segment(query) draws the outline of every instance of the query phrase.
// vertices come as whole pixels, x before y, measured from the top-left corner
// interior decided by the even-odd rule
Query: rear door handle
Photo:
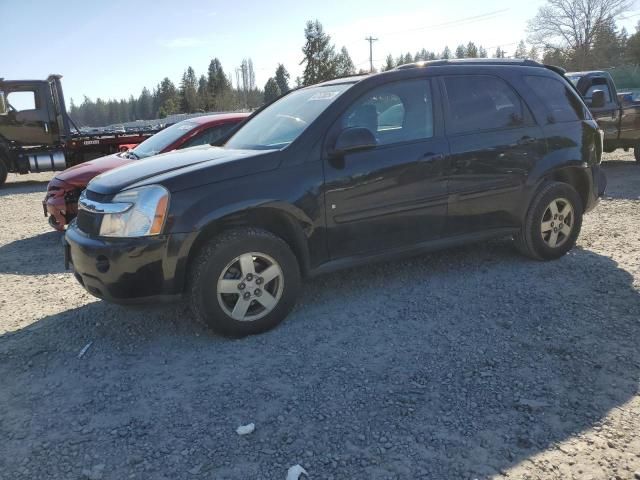
[[[527,136],[523,136],[517,143],[520,145],[527,145],[535,143],[536,139],[532,137]]]

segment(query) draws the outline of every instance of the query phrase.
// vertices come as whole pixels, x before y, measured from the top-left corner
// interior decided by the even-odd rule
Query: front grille
[[[77,226],[80,230],[88,235],[93,236],[98,236],[99,234],[100,226],[102,215],[91,212],[85,210],[79,209],[77,217]]]

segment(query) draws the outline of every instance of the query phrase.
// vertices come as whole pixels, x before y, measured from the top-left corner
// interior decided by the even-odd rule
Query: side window
[[[375,88],[357,100],[345,113],[341,120],[341,128],[358,127],[367,128],[375,135],[379,145],[385,145],[402,142],[429,138],[433,137],[433,99],[429,80],[418,79],[391,83]]]
[[[606,102],[608,103],[612,102],[612,97],[611,92],[605,78],[595,78],[592,85],[588,89],[584,96],[585,103],[587,103],[587,105],[591,105],[592,97],[594,91],[599,90],[603,91],[605,95]]]
[[[575,91],[572,90],[569,85],[562,81],[554,78],[537,76],[524,76],[525,81],[544,105],[547,107],[548,113],[547,121],[550,123],[558,123],[582,120],[585,118],[585,110],[582,102]]]
[[[448,131],[453,134],[470,133],[477,131],[512,128],[523,126],[532,122],[530,115],[519,96],[515,92],[505,81],[497,77],[485,75],[461,75],[444,77],[449,114],[449,120]]]
[[[187,148],[191,147],[204,145],[213,143],[220,138],[230,130],[235,125],[231,124],[226,124],[207,129],[201,132],[181,146],[181,148]]]
[[[37,108],[36,100],[36,96],[34,91],[16,91],[7,93],[6,100],[7,104],[12,107],[17,111],[36,110]]]

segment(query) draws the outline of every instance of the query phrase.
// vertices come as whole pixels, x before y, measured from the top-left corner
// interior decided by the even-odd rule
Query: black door
[[[329,136],[328,144],[345,128],[365,127],[375,134],[377,146],[371,149],[327,158],[325,162],[325,200],[326,204],[329,252],[333,259],[342,257],[398,248],[441,237],[446,215],[446,181],[444,177],[444,167],[448,154],[448,145],[442,131],[442,122],[433,121],[441,117],[440,102],[434,102],[435,95],[430,80],[418,79],[390,83],[376,88],[365,94],[352,104],[333,127]]]
[[[541,128],[536,125],[531,114],[517,93],[504,79],[489,75],[455,75],[441,78],[444,91],[447,130],[451,151],[450,163],[448,167],[450,201],[445,235],[450,236],[518,226],[523,187],[529,172],[546,151],[546,142]]]

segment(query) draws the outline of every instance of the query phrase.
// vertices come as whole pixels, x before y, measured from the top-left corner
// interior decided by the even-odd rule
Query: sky
[[[423,48],[440,52],[447,44],[453,51],[459,44],[471,41],[486,48],[491,55],[499,45],[511,55],[520,39],[526,40],[526,25],[545,1],[477,0],[422,1],[416,0],[235,0],[142,0],[76,1],[0,0],[0,16],[3,20],[0,44],[0,76],[9,79],[43,79],[52,73],[61,73],[67,103],[71,97],[79,105],[85,95],[92,99],[125,98],[132,94],[137,97],[145,85],[151,89],[166,75],[177,85],[185,69],[191,65],[198,75],[205,73],[211,58],[218,57],[224,69],[235,80],[235,70],[244,58],[252,58],[258,86],[262,87],[280,62],[284,64],[293,79],[302,73],[302,49],[306,20],[319,19],[338,50],[343,46],[347,48],[357,68],[369,68],[369,44],[364,37],[372,36],[379,39],[373,45],[374,66],[380,67],[388,54],[413,53]],[[640,0],[619,24],[632,33],[640,17]]]

